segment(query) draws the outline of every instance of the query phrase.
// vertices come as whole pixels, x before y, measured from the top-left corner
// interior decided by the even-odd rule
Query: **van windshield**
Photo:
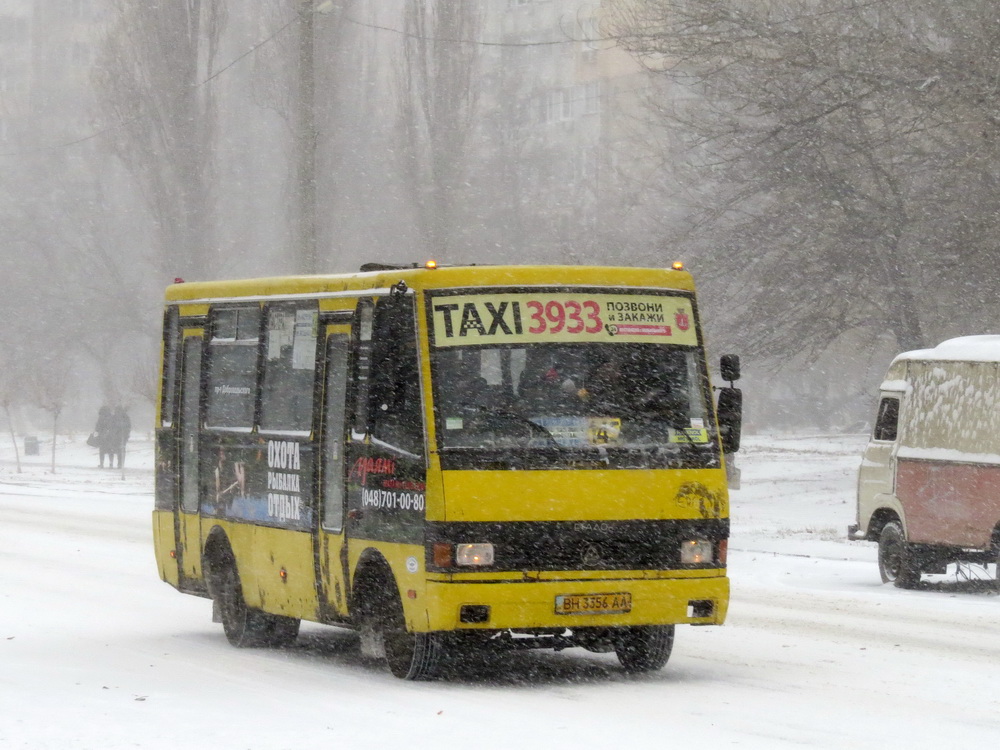
[[[591,342],[587,343],[549,343],[518,346],[467,346],[437,349],[432,356],[437,441],[443,457],[449,453],[466,458],[445,461],[450,467],[478,465],[484,461],[538,467],[590,460],[617,467],[704,466],[716,465],[715,432],[707,395],[707,380],[697,348],[656,344]]]

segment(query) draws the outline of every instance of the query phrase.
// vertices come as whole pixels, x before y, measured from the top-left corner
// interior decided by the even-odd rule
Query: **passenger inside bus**
[[[615,408],[621,408],[618,403],[622,382],[622,373],[617,363],[609,359],[595,367],[585,381],[585,386],[578,392],[581,399],[596,406]]]
[[[455,395],[463,403],[475,406],[483,406],[488,403],[489,385],[487,381],[480,373],[480,365],[478,358],[466,357],[459,361],[456,367],[456,377],[454,385]]]
[[[562,372],[554,363],[526,378],[522,376],[518,393],[519,406],[534,411],[558,408],[563,409],[573,407],[578,399],[576,383],[572,378]]]

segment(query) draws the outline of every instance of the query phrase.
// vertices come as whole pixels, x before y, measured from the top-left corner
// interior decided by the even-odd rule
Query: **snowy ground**
[[[404,683],[360,659],[351,632],[307,625],[296,647],[282,651],[233,650],[210,619],[210,602],[178,594],[156,577],[150,538],[152,448],[134,443],[126,476],[100,468],[82,440],[60,447],[56,474],[47,473],[48,455],[30,459],[22,474],[15,474],[8,448],[0,453],[0,748],[171,748],[424,748],[715,748],[949,748],[994,744],[1000,739],[1000,702],[995,665],[1000,661],[1000,598],[946,578],[915,592],[880,585],[873,545],[845,541],[846,526],[852,522],[855,474],[864,440],[858,437],[755,437],[745,440],[742,489],[733,495],[730,567],[733,591],[729,622],[721,628],[680,628],[671,664],[655,675],[633,677],[622,673],[613,657],[575,650],[518,654],[480,665],[479,673],[438,683]]]

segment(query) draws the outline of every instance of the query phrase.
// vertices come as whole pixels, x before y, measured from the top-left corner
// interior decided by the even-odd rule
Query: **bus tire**
[[[381,644],[385,661],[391,673],[397,678],[414,681],[435,679],[439,676],[443,662],[443,642],[441,634],[411,632],[407,630],[402,605],[395,582],[390,574],[380,575],[378,581],[368,580],[362,589],[368,596],[368,600],[361,603],[362,629],[372,634]]]
[[[274,620],[272,631],[266,645],[273,647],[282,647],[290,645],[297,639],[301,623],[301,619],[284,616],[274,615],[266,615]]]
[[[236,647],[275,647],[288,645],[297,638],[300,623],[299,619],[269,614],[247,605],[244,598],[237,568],[234,561],[227,561],[218,572],[218,577],[213,588],[217,596],[224,632],[230,644]]]
[[[616,636],[614,650],[619,661],[627,672],[636,673],[655,671],[665,666],[672,652],[675,625],[654,625],[652,626],[638,626],[621,628]]]
[[[921,574],[920,569],[916,566],[901,526],[898,521],[893,520],[886,523],[881,530],[878,543],[878,565],[881,578],[884,583],[892,583],[897,587],[907,589],[915,588],[919,583]]]
[[[439,633],[411,633],[403,629],[394,629],[385,633],[385,645],[386,661],[392,674],[401,679],[417,681],[438,679],[441,671],[443,651]]]

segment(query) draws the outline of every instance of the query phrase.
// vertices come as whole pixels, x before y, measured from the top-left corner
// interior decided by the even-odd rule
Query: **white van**
[[[849,527],[850,539],[878,541],[878,563],[882,580],[904,588],[916,587],[923,573],[943,573],[950,562],[986,564],[996,563],[1000,554],[1000,335],[953,338],[931,349],[902,353],[894,359],[881,386],[876,422],[859,470],[857,523]]]

